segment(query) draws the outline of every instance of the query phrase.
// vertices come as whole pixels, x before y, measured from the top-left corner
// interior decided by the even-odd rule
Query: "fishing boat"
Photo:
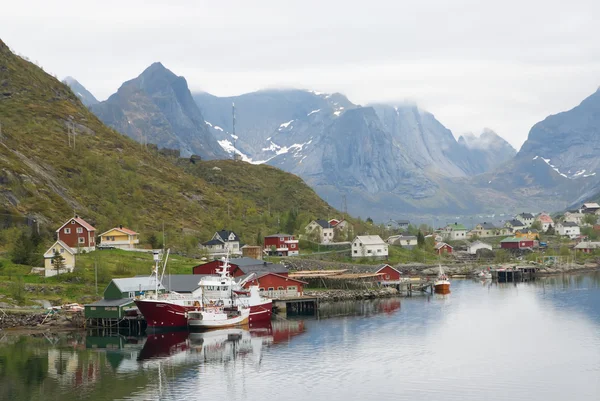
[[[233,327],[248,324],[249,320],[250,310],[249,308],[240,306],[227,308],[218,306],[210,306],[202,308],[201,310],[187,312],[188,326],[191,329],[203,330]]]
[[[151,278],[155,280],[156,290],[135,299],[135,303],[139,310],[146,320],[148,327],[152,329],[183,328],[188,327],[188,312],[194,312],[205,306],[220,306],[227,308],[245,307],[249,309],[249,322],[270,321],[272,313],[272,300],[261,296],[258,286],[249,286],[248,290],[244,286],[254,278],[252,274],[240,282],[236,282],[229,272],[230,267],[228,255],[216,276],[205,276],[201,278],[198,284],[200,295],[193,296],[180,294],[173,291],[159,293],[158,286],[162,279],[168,257],[168,251],[163,266],[162,276],[158,277],[161,260],[159,255],[155,254],[155,266]]]
[[[446,294],[450,293],[450,281],[448,277],[444,272],[442,268],[441,264],[439,264],[439,272],[437,277],[435,281],[434,282],[434,289],[436,293],[442,294]]]

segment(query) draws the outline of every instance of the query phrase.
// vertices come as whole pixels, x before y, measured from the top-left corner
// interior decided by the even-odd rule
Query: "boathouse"
[[[282,264],[276,264],[256,259],[245,257],[229,260],[230,268],[230,274],[234,277],[239,277],[247,274],[254,273],[270,272],[285,276],[288,276],[288,270],[286,266]],[[224,261],[220,260],[216,260],[193,267],[193,274],[198,275],[206,275],[217,274],[217,270],[223,266]]]
[[[257,275],[243,286],[248,289],[251,285],[258,285],[262,295],[272,298],[301,297],[303,294],[303,286],[308,283],[303,281],[289,277],[270,272],[255,273]]]
[[[500,246],[501,244],[501,249],[520,249],[533,248],[535,243],[533,239],[510,237],[512,238],[507,238],[501,241]]]
[[[84,305],[84,315],[86,319],[122,319],[125,315],[125,309],[134,306],[134,301],[130,298],[125,298],[121,299],[102,299],[91,304]]]
[[[435,246],[436,253],[439,254],[452,254],[453,252],[453,247],[450,245],[444,242],[438,242]]]

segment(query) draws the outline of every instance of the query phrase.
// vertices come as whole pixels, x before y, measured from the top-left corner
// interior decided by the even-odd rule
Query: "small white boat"
[[[191,329],[198,329],[202,330],[238,326],[248,324],[250,312],[250,307],[230,307],[228,308],[216,306],[210,307],[210,306],[197,311],[191,311],[187,312],[187,317],[188,327]]]
[[[439,273],[437,278],[434,282],[434,289],[436,293],[442,294],[446,294],[450,293],[450,281],[448,277],[443,271],[441,264],[439,266]]]
[[[492,278],[492,274],[488,271],[485,271],[483,270],[478,273],[478,277],[481,279],[490,279]]]

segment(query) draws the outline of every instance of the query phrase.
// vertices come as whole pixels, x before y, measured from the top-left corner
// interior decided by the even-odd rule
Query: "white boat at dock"
[[[191,311],[187,312],[188,327],[191,329],[205,330],[239,326],[249,323],[250,307],[242,307],[228,308],[220,306],[208,306],[201,309],[203,310]]]

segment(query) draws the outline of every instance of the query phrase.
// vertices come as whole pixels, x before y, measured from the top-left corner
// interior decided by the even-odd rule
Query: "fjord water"
[[[270,327],[205,334],[169,333],[152,336],[102,336],[98,333],[55,335],[15,336],[0,332],[0,399],[13,400],[247,400],[270,399],[301,400],[379,400],[390,399],[423,400],[598,400],[600,396],[600,273],[545,278],[531,283],[495,284],[454,280],[451,294],[446,296],[422,296],[324,305],[319,320],[299,317],[293,320],[276,319]]]

